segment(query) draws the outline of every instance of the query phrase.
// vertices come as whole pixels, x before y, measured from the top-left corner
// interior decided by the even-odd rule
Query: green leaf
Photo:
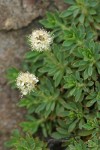
[[[23,131],[27,131],[32,133],[33,134],[37,132],[39,124],[37,121],[31,122],[27,122],[29,121],[20,123],[20,125],[23,129]]]
[[[79,18],[80,23],[83,24],[84,22],[85,17],[84,14],[81,14]]]
[[[25,55],[25,58],[28,59],[30,59],[38,56],[39,54],[40,53],[33,51],[29,51],[31,52],[27,52]]]
[[[63,77],[63,71],[58,71],[54,76],[55,83],[55,87],[56,87],[60,84],[61,80]]]
[[[81,66],[81,67],[87,64],[87,62],[86,62],[82,60],[83,61],[77,60],[79,61],[75,61],[73,64],[74,67],[78,67]]]
[[[91,107],[96,101],[96,99],[92,99],[94,100],[91,100],[86,103],[86,107]]]
[[[60,15],[60,17],[64,18],[70,16],[72,13],[72,11],[68,11],[67,10],[63,11]]]
[[[12,88],[16,88],[16,80],[18,76],[19,72],[20,71],[15,68],[9,68],[7,71],[6,77],[8,80],[9,84],[11,84]]]
[[[69,46],[73,45],[73,41],[71,40],[67,41],[64,41],[63,44],[64,47],[71,47]]]
[[[95,128],[91,125],[87,123],[88,124],[84,124],[83,127],[83,128],[87,130],[91,130]]]
[[[97,6],[99,1],[93,1],[95,0],[91,1],[90,6],[95,7]]]
[[[68,134],[67,129],[64,129],[59,127],[56,129],[60,134],[65,135],[67,136]]]
[[[68,96],[75,96],[77,90],[76,87],[71,90],[70,91]]]
[[[70,124],[68,128],[68,131],[69,133],[73,131],[75,128],[77,124],[78,120],[76,120]]]
[[[88,68],[88,76],[92,76],[93,68],[94,67],[90,65]]]
[[[97,13],[96,10],[92,9],[90,9],[89,12],[91,15],[95,15]]]
[[[66,135],[61,134],[57,132],[53,132],[55,133],[52,133],[52,137],[56,139],[59,139],[66,138]]]
[[[63,106],[64,107],[68,109],[68,110],[72,110],[73,111],[77,110],[77,107],[75,103],[73,102],[66,102],[62,100],[60,102]]]
[[[93,132],[93,130],[80,130],[78,133],[79,136],[88,136],[92,134]]]
[[[74,4],[75,3],[74,0],[65,0],[63,1],[69,4]]]
[[[82,93],[82,88],[80,88],[76,90],[75,96],[75,100],[76,102],[79,101],[80,98]]]
[[[88,77],[88,68],[86,68],[83,75],[84,75],[84,79],[87,79]],[[90,71],[90,73],[91,73],[91,72]]]
[[[80,9],[76,9],[73,14],[74,19],[75,18],[75,16],[76,18],[79,13]]]

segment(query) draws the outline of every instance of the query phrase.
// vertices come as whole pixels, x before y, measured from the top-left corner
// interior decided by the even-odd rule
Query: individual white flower
[[[32,90],[33,92],[33,88],[34,89],[36,84],[39,80],[38,79],[34,74],[30,74],[29,72],[23,73],[24,72],[20,72],[16,80],[16,84],[17,86],[21,91],[22,95],[26,95],[30,93]]]
[[[46,51],[50,49],[50,46],[53,40],[53,38],[50,33],[44,30],[45,29],[40,29],[38,30],[34,30],[30,36],[29,37],[29,41],[31,45],[33,51],[34,50],[42,52],[40,51]]]

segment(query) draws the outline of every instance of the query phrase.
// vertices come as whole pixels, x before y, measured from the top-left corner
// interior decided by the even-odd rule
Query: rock
[[[65,0],[54,0],[54,3],[57,8],[61,11],[67,9],[68,5],[68,4],[63,1]]]
[[[43,15],[46,9],[49,4],[49,0],[48,0],[44,2],[41,0],[0,0],[0,30],[4,30],[17,29],[21,28],[25,26],[26,26],[32,22],[32,20],[36,19],[38,17]]]
[[[52,9],[53,5],[54,4],[59,10],[66,9],[67,7],[67,5],[63,2],[65,1],[58,0],[54,0],[54,2],[51,0],[0,0],[0,30],[6,30],[17,29],[27,26],[35,19],[40,16],[42,16],[44,15],[46,10],[48,10],[49,5]],[[54,7],[53,9],[55,9]]]
[[[0,34],[0,140],[0,150],[5,150],[4,146],[4,142],[10,138],[11,133],[13,129],[18,128],[19,123],[23,121],[24,120],[25,110],[21,109],[20,110],[17,106],[17,103],[20,98],[20,94],[18,91],[12,90],[8,84],[6,77],[6,72],[9,67],[16,67],[20,68],[20,63],[22,60],[25,53],[28,49],[25,40],[25,36],[27,35],[26,30],[27,29],[21,29],[21,30],[5,31],[1,31]],[[28,32],[29,34],[29,29]]]

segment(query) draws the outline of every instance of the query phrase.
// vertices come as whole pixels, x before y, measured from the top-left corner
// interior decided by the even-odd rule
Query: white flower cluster
[[[24,73],[23,72],[19,73],[19,74],[17,78],[16,83],[17,87],[21,90],[22,96],[25,95],[29,94],[32,90],[33,92],[33,88],[34,89],[37,82],[39,81],[37,77],[33,74],[31,74],[28,72]]]
[[[52,43],[53,39],[54,38],[50,35],[51,34],[43,29],[40,29],[38,30],[33,31],[31,35],[29,37],[29,41],[31,44],[32,50],[35,50],[41,52],[42,51],[46,51],[50,49],[50,44]]]
[[[38,51],[40,52],[42,51],[46,51],[50,49],[50,45],[53,41],[53,37],[50,34],[50,33],[42,29],[37,30],[33,31],[31,35],[29,37],[29,41],[31,44],[32,50]],[[16,84],[17,86],[20,90],[22,94],[22,96],[25,95],[29,94],[30,92],[34,90],[36,83],[39,81],[37,77],[33,74],[31,74],[28,72],[24,73],[23,72],[19,73],[19,74],[16,80]]]

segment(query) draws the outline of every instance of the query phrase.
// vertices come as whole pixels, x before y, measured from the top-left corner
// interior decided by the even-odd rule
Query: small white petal
[[[23,73],[21,72],[17,78],[16,83],[17,87],[20,89],[22,94],[25,95],[26,95],[32,91],[34,90],[32,89],[34,89],[36,84],[39,80],[38,79],[34,74],[30,74],[29,72]]]
[[[36,30],[32,32],[33,33],[29,36],[29,40],[31,44],[32,50],[41,51],[39,52],[43,51],[46,51],[50,49],[50,45],[52,44],[53,40],[53,38],[50,34],[50,33],[42,29],[38,30]]]

